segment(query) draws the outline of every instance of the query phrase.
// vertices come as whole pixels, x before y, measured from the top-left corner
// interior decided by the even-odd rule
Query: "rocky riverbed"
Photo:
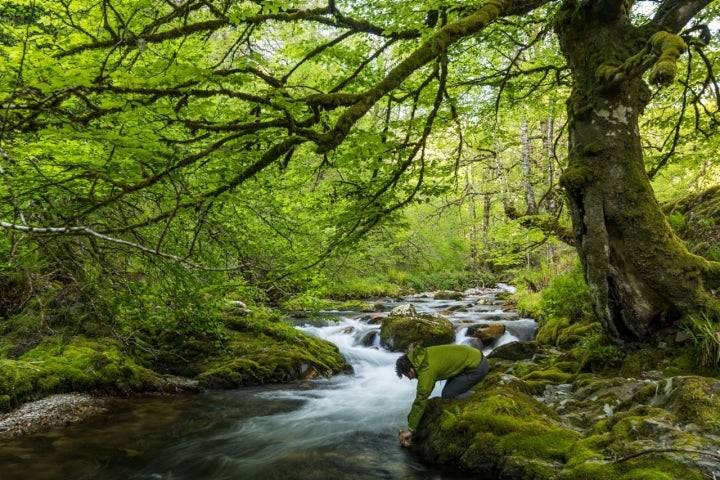
[[[64,426],[79,422],[91,416],[106,412],[103,403],[103,399],[86,394],[76,393],[49,395],[42,399],[24,404],[16,410],[0,415],[0,439],[12,438],[17,436],[30,434],[53,427]]]

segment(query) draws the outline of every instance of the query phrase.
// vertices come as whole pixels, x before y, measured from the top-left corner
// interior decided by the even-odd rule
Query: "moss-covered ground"
[[[334,375],[347,369],[346,363],[335,345],[304,333],[294,328],[278,315],[266,312],[240,312],[229,310],[223,318],[224,325],[211,336],[140,332],[91,337],[86,329],[82,332],[55,331],[38,328],[37,323],[23,316],[3,322],[0,343],[0,411],[7,411],[24,402],[55,393],[80,392],[120,395],[151,391],[170,392],[208,388],[227,388],[285,382],[303,378]]]
[[[604,345],[594,324],[549,318],[537,336],[546,340],[538,349],[540,353],[521,361],[512,361],[491,357],[491,373],[474,388],[475,394],[466,400],[432,399],[417,433],[415,452],[427,461],[454,464],[480,478],[497,479],[580,479],[595,480],[684,479],[699,480],[712,477],[720,468],[720,416],[720,370],[698,367],[692,344],[661,336],[645,347],[624,351]]]

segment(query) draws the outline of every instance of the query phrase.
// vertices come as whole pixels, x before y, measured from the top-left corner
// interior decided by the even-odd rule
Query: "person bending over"
[[[405,376],[410,379],[418,379],[416,395],[407,419],[408,423],[407,429],[399,432],[400,443],[404,447],[409,447],[412,443],[412,433],[418,426],[425,410],[428,399],[437,381],[447,380],[440,397],[447,399],[456,398],[466,398],[475,393],[469,389],[484,378],[489,370],[489,363],[480,350],[467,345],[450,344],[427,347],[420,347],[398,358],[396,362],[396,372],[399,377]]]

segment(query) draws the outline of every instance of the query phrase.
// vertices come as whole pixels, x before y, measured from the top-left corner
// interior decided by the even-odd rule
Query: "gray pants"
[[[441,393],[441,397],[446,399],[457,398],[464,398],[464,394],[474,385],[481,381],[487,374],[489,370],[489,362],[484,355],[478,367],[467,369],[456,376],[448,379]]]

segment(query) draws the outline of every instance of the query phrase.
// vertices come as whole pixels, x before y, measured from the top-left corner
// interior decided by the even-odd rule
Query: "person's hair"
[[[403,374],[407,374],[413,367],[406,353],[397,359],[396,364],[395,370],[398,377],[402,378]]]

